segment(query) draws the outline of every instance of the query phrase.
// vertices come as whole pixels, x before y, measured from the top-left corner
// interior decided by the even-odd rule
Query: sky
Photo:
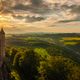
[[[0,27],[4,27],[5,32],[8,33],[12,33],[12,34],[16,33],[20,33],[21,35],[21,33],[34,32],[40,32],[57,33],[80,33],[80,0],[7,0],[9,1],[5,0],[2,0],[2,2],[0,2]]]

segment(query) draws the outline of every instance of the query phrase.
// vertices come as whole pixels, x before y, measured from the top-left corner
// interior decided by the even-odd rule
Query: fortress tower
[[[5,58],[5,33],[3,29],[4,28],[1,28],[0,33],[0,66],[1,68],[3,61],[4,56]]]

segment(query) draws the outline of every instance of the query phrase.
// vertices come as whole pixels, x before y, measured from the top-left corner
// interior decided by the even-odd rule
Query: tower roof
[[[1,28],[0,33],[5,34],[4,30],[5,29]]]

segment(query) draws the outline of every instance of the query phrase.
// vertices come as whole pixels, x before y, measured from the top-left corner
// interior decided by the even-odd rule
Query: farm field
[[[14,46],[18,46],[21,47],[19,46],[24,47],[49,47],[53,46],[53,44],[59,45],[64,46],[62,45],[69,47],[74,50],[75,48],[75,52],[76,51],[80,52],[80,46],[79,48],[80,44],[80,34],[74,34],[76,33],[70,34],[66,34],[68,33],[62,34],[39,34],[35,33],[33,34],[29,34],[15,35],[10,35],[12,36],[8,35],[6,39],[7,39],[7,46],[11,46],[10,45]]]

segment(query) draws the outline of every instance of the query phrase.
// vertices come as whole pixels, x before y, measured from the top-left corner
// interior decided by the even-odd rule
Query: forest
[[[75,46],[80,44],[79,38],[80,40],[80,38],[79,34],[75,34],[73,37],[73,34],[68,35],[66,34],[24,34],[22,35],[7,35],[6,40],[6,56],[4,61],[6,65],[6,68],[7,72],[6,72],[8,80],[80,80],[80,51],[78,45],[77,47]],[[71,42],[74,42],[71,44],[68,43]],[[68,42],[67,44],[64,43]],[[74,43],[75,41],[75,44],[73,44]]]

